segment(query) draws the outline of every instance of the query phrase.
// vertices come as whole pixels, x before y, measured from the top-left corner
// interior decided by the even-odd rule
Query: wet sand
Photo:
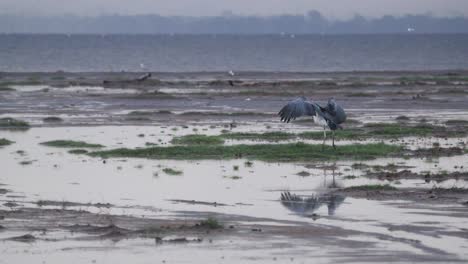
[[[26,129],[0,129],[0,137],[15,143],[0,147],[3,171],[0,176],[0,237],[1,263],[35,262],[60,263],[72,256],[82,262],[103,263],[154,262],[177,263],[197,262],[220,263],[278,263],[417,262],[464,262],[468,259],[467,248],[468,165],[466,125],[468,118],[468,72],[402,72],[310,74],[302,73],[240,73],[232,78],[223,73],[156,73],[147,81],[133,82],[139,73],[59,73],[0,73],[0,87],[9,87],[0,91],[0,118],[10,117],[26,121],[31,125]],[[39,144],[51,140],[76,140],[104,145],[104,150],[172,145],[172,138],[193,134],[214,136],[229,133],[306,132],[320,130],[305,119],[288,124],[281,124],[276,115],[279,108],[299,94],[323,102],[333,96],[350,114],[344,130],[367,129],[367,123],[399,123],[402,127],[423,124],[433,126],[434,133],[400,137],[374,137],[338,139],[338,146],[380,142],[404,147],[409,155],[394,155],[372,159],[309,160],[297,162],[268,162],[243,158],[224,160],[163,160],[128,158],[102,158],[67,152],[72,148],[55,148]],[[299,142],[320,144],[321,140],[296,138],[285,140],[228,139],[224,145]],[[215,219],[222,227],[213,228],[199,224],[208,219]],[[389,189],[353,189],[352,186],[389,186]]]

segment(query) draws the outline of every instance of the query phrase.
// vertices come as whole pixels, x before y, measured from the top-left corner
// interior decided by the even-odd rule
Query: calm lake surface
[[[468,69],[468,34],[413,35],[409,34],[395,35],[240,35],[26,35],[3,34],[0,37],[0,71],[17,72],[42,71],[71,71],[82,72],[123,71],[197,72],[202,71],[256,71],[309,72],[420,70],[441,70]]]

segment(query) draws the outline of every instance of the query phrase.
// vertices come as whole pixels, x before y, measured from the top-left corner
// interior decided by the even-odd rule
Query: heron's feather
[[[281,116],[281,121],[286,122],[290,122],[291,119],[294,120],[298,117],[305,116],[313,116],[316,114],[315,107],[313,103],[309,102],[303,97],[299,97],[285,105],[279,112],[280,118]]]

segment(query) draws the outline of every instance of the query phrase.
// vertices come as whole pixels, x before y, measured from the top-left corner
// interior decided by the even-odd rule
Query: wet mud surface
[[[0,140],[5,139],[0,149],[2,172],[0,176],[0,263],[62,263],[73,258],[78,263],[178,263],[272,263],[377,263],[465,263],[468,259],[468,168],[467,137],[468,125],[468,72],[405,72],[310,74],[300,73],[240,73],[234,77],[221,73],[157,74],[145,81],[132,81],[140,74],[124,73],[58,73],[0,73]],[[298,95],[303,95],[322,102],[333,96],[349,112],[349,119],[337,139],[338,150],[360,143],[364,149],[371,144],[398,146],[398,151],[356,157],[347,153],[335,159],[330,156],[285,162],[275,156],[265,161],[248,155],[241,155],[225,158],[152,159],[122,155],[112,158],[91,154],[97,151],[128,149],[136,151],[186,145],[185,151],[206,145],[229,146],[263,144],[265,149],[280,144],[305,144],[312,147],[321,144],[320,129],[304,118],[289,124],[280,123],[275,113],[288,101]],[[192,135],[207,136],[200,139]]]

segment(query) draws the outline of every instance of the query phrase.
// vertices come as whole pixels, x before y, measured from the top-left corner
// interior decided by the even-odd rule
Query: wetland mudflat
[[[233,87],[218,74],[179,76],[156,74],[158,79],[139,84],[118,83],[103,85],[103,79],[115,78],[116,74],[94,74],[64,73],[62,79],[52,78],[53,74],[35,74],[35,85],[28,83],[29,74],[2,74],[2,87],[11,87],[0,91],[0,157],[2,169],[0,176],[0,249],[4,263],[42,261],[60,264],[72,254],[85,262],[141,263],[154,262],[178,263],[190,261],[192,255],[205,262],[237,263],[242,262],[269,263],[273,261],[298,263],[375,262],[463,262],[467,260],[468,156],[468,98],[466,72],[447,75],[442,72],[408,73],[396,73],[284,74],[280,78],[272,74],[240,74]],[[275,112],[287,101],[299,93],[320,101],[332,96],[349,110],[350,120],[338,134],[337,151],[328,148],[320,152],[321,132],[304,119],[286,125],[279,122]]]

